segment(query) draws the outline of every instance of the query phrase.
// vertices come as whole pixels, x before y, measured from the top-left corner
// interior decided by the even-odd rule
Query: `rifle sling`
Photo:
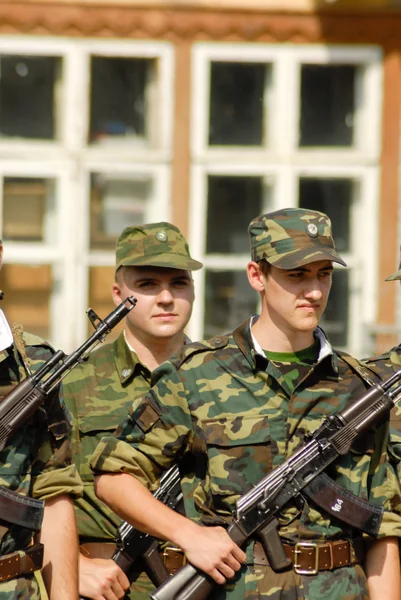
[[[353,527],[366,533],[371,536],[376,536],[379,530],[384,510],[380,507],[358,497],[335,482],[326,473],[321,473],[303,488],[303,492],[320,507],[333,516]]]
[[[1,520],[11,524],[17,525],[36,532],[40,531],[44,510],[44,501],[35,499],[29,497],[23,496],[4,487],[0,486],[0,510]]]

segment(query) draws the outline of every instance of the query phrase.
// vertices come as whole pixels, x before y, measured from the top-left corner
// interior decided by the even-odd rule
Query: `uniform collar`
[[[251,328],[260,316],[255,314],[236,329],[233,334],[235,340],[238,346],[254,370],[265,370],[268,362],[263,350],[253,334]],[[323,330],[318,326],[314,331],[314,337],[319,341],[320,347],[317,364],[330,357],[332,369],[337,373],[338,371],[338,361],[337,356],[327,338]]]
[[[147,378],[150,378],[150,372],[148,368],[140,362],[135,351],[130,349],[126,340],[124,330],[113,343],[116,369],[122,384],[126,383],[129,380],[139,371],[143,372]]]
[[[150,378],[151,371],[140,361],[134,349],[129,344],[126,339],[125,329],[114,342],[114,352],[116,369],[122,384],[126,383],[136,373],[142,371],[146,378]],[[184,334],[184,345],[188,344],[192,341]]]

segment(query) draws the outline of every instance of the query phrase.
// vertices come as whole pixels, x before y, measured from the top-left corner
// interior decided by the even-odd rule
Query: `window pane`
[[[299,207],[317,210],[326,213],[330,218],[332,222],[333,236],[335,241],[336,247],[339,252],[347,252],[351,250],[350,227],[350,218],[354,181],[347,179],[333,179],[301,178],[299,182]]]
[[[211,271],[206,271],[205,314],[204,337],[208,338],[215,335],[227,333],[235,328],[252,314],[256,312],[258,297],[254,290],[250,287],[245,270],[239,271]]]
[[[352,65],[335,65],[331,66],[311,65],[303,65],[301,69],[301,104],[300,135],[299,146],[352,146],[354,137],[355,89],[356,67]]]
[[[0,287],[4,292],[4,300],[2,300],[1,307],[10,323],[19,323],[23,325],[25,330],[38,335],[47,340],[49,336],[50,311],[49,306],[50,296],[52,289],[52,280],[51,269],[49,265],[30,266],[11,264],[4,264],[1,271]]]
[[[109,140],[127,141],[131,143],[145,139],[148,135],[147,127],[149,119],[147,101],[147,89],[153,74],[155,60],[130,58],[120,58],[92,57],[91,72],[91,97],[90,142],[100,143]]]
[[[57,83],[61,72],[61,58],[52,57],[11,56],[2,55],[0,59],[0,136],[34,139],[54,139],[55,137]]]
[[[32,242],[42,242],[49,241],[48,237],[52,233],[47,231],[47,221],[51,216],[51,212],[55,191],[55,181],[51,179],[5,177],[4,181],[3,194],[3,236],[5,240]]]
[[[211,65],[209,145],[262,145],[264,141],[264,93],[266,73],[266,65],[258,63],[244,63],[212,62]]]
[[[114,281],[114,267],[89,267],[89,294],[88,307],[92,308],[98,315],[102,319],[108,315],[115,307],[111,294],[111,288]],[[124,327],[124,320],[115,327],[107,336],[108,343],[116,339]],[[87,327],[87,333],[88,337],[95,331],[88,318]]]
[[[249,253],[250,248],[247,228],[251,220],[263,212],[264,200],[264,183],[262,177],[209,176],[208,183],[207,237],[206,244],[206,253]]]
[[[126,178],[113,174],[96,174],[91,175],[91,239],[90,243],[91,249],[114,249],[117,237],[126,226],[140,225],[145,222],[148,201],[153,193],[153,178],[149,175],[138,175],[134,178]]]
[[[321,322],[321,326],[327,334],[331,344],[335,347],[345,348],[348,344],[348,338],[347,334],[348,330],[349,312],[348,302],[349,294],[349,272],[342,268],[334,269],[333,276],[333,283],[330,294],[328,303]]]

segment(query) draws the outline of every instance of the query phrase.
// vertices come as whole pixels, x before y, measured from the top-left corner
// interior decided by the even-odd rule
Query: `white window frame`
[[[369,46],[275,45],[270,44],[218,43],[198,42],[193,47],[191,127],[192,131],[191,143],[192,157],[190,211],[190,242],[193,253],[206,267],[244,269],[250,257],[237,255],[216,257],[208,256],[205,251],[206,195],[208,174],[267,175],[274,183],[271,210],[298,205],[298,179],[302,176],[322,178],[331,177],[350,178],[359,182],[359,188],[351,209],[352,251],[344,257],[350,268],[348,350],[357,355],[366,355],[366,329],[374,323],[377,303],[376,286],[378,239],[377,229],[379,202],[382,84],[382,53],[380,48]],[[230,147],[208,146],[210,62],[215,60],[234,62],[261,62],[271,64],[273,86],[269,91],[269,109],[274,117],[270,116],[269,133],[266,145],[261,147]],[[355,146],[343,149],[326,147],[300,148],[297,144],[297,139],[300,104],[299,88],[301,64],[360,64],[365,76],[357,82],[365,100],[356,113]],[[189,332],[193,338],[202,337],[204,310],[201,302],[196,304]],[[198,298],[203,298],[205,273],[201,271],[195,274]]]
[[[115,256],[114,250],[107,252],[92,252],[89,247],[89,175],[91,171],[115,173],[132,176],[136,172],[149,174],[154,180],[154,200],[151,212],[151,220],[170,220],[170,176],[174,114],[174,48],[169,41],[108,40],[33,36],[0,36],[0,54],[43,56],[59,56],[63,61],[63,78],[60,99],[60,140],[0,140],[0,176],[33,177],[53,178],[57,180],[58,192],[55,220],[58,241],[54,245],[8,242],[4,246],[4,263],[29,264],[51,264],[53,276],[53,291],[50,302],[50,341],[58,348],[70,353],[86,339],[88,298],[88,267],[93,266],[106,266],[114,264]],[[89,62],[92,55],[156,59],[158,62],[156,92],[160,101],[155,104],[157,129],[157,147],[131,146],[114,144],[100,145],[87,144],[89,117]]]

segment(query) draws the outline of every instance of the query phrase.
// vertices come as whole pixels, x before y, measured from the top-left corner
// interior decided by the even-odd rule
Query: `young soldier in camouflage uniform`
[[[186,241],[178,229],[169,223],[162,222],[124,229],[117,242],[115,282],[112,287],[113,301],[118,304],[129,295],[135,296],[138,302],[126,319],[125,330],[114,343],[105,345],[90,355],[83,364],[74,369],[64,385],[66,403],[73,416],[73,457],[84,483],[84,495],[75,502],[76,515],[81,546],[80,569],[80,594],[86,598],[114,600],[122,598],[130,583],[123,571],[110,559],[115,549],[115,541],[120,520],[108,507],[95,496],[93,476],[88,461],[101,437],[112,434],[126,413],[134,398],[143,396],[150,388],[150,372],[174,354],[184,343],[184,330],[191,315],[194,293],[191,271],[201,268],[202,264],[192,259]],[[147,599],[154,587],[143,573],[132,585],[128,597],[136,600]]]
[[[49,395],[44,404],[38,409],[8,438],[4,447],[0,452],[0,485],[2,489],[16,492],[21,496],[45,501],[44,514],[41,531],[35,537],[28,525],[23,526],[13,523],[12,512],[0,499],[0,600],[38,600],[42,597],[39,584],[32,572],[41,568],[40,544],[44,544],[43,565],[43,576],[50,600],[74,600],[78,598],[77,567],[78,563],[77,536],[73,507],[71,497],[78,497],[82,491],[82,484],[75,468],[71,463],[71,454],[68,436],[70,427],[67,412],[57,389]],[[30,374],[36,372],[54,353],[53,349],[39,337],[28,333],[18,324],[10,328],[4,314],[0,310],[0,401]],[[0,266],[3,251],[0,241]]]
[[[348,454],[337,459],[328,469],[331,477],[358,496],[385,508],[378,538],[365,548],[361,532],[330,516],[310,501],[288,503],[280,519],[279,535],[294,566],[279,574],[273,571],[259,542],[251,540],[242,551],[225,532],[238,498],[305,443],[305,436],[318,428],[324,418],[339,411],[368,388],[356,359],[334,351],[318,323],[324,310],[331,285],[333,262],[345,265],[335,250],[329,218],[322,213],[300,209],[285,209],[256,218],[249,226],[252,259],[247,268],[249,283],[261,296],[261,313],[238,327],[233,333],[186,346],[174,359],[165,363],[152,374],[152,388],[142,401],[134,403],[128,417],[122,422],[117,437],[104,437],[90,462],[97,474],[97,494],[125,519],[154,536],[170,539],[183,550],[189,561],[222,585],[210,595],[210,600],[255,600],[262,597],[272,600],[314,600],[324,598],[332,600],[400,600],[400,579],[396,536],[401,536],[401,517],[393,511],[394,502],[399,502],[399,484],[386,452],[387,433],[386,424],[367,435]],[[158,502],[148,490],[156,489],[161,472],[180,459],[186,518]]]

